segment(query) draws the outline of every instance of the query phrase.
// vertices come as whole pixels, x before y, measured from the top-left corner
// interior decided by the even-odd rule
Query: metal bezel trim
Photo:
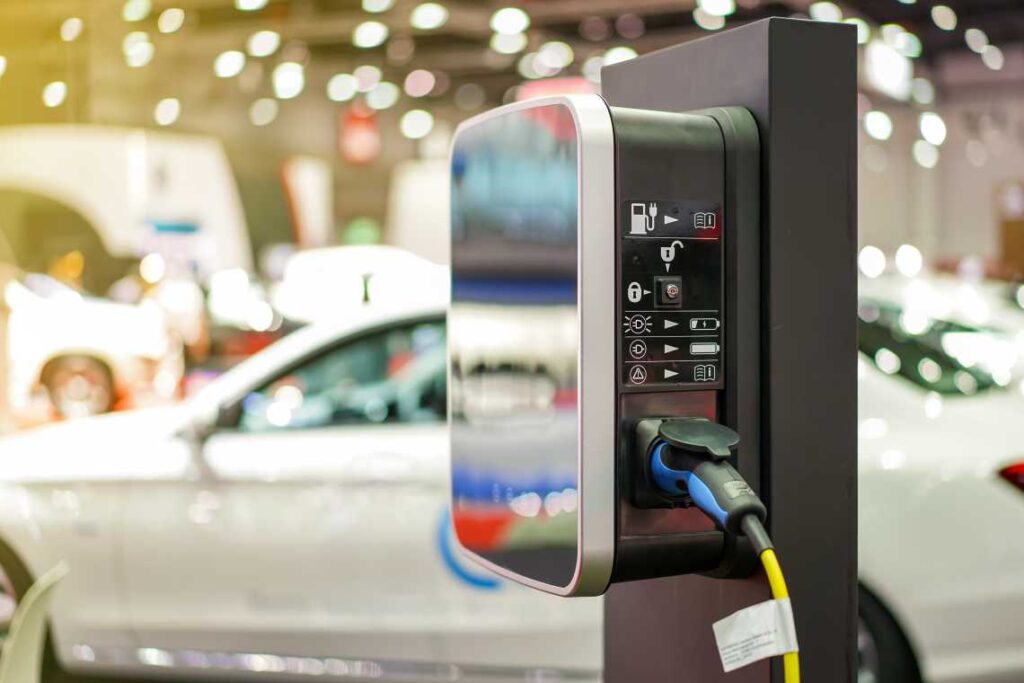
[[[455,533],[460,553],[499,575],[539,590],[562,596],[593,596],[605,593],[611,577],[615,551],[615,445],[616,423],[615,303],[615,178],[613,121],[607,103],[599,95],[568,95],[533,99],[500,107],[462,122],[456,130],[454,140],[467,128],[509,113],[544,106],[565,105],[572,113],[578,136],[577,317],[579,348],[577,389],[579,400],[577,470],[579,494],[576,565],[572,579],[565,587],[538,581],[494,564],[463,546]]]

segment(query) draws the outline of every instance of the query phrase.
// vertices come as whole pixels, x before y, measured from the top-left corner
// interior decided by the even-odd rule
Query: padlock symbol
[[[640,284],[634,281],[630,283],[627,289],[627,297],[631,303],[639,303],[641,300],[643,292]]]

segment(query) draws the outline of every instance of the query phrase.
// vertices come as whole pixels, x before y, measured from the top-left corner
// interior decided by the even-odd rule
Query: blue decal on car
[[[445,567],[458,579],[471,587],[483,590],[496,590],[500,588],[501,584],[499,580],[492,576],[472,573],[462,564],[453,546],[452,528],[449,509],[445,508],[440,518],[437,533],[438,548]]]

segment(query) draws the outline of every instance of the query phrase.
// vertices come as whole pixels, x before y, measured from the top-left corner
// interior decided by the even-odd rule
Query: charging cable
[[[654,484],[665,495],[683,499],[699,508],[727,532],[746,536],[757,553],[767,576],[773,600],[789,599],[788,589],[772,542],[764,526],[767,515],[765,506],[749,485],[728,461],[731,451],[739,443],[739,435],[729,428],[702,418],[682,418],[663,421],[658,429],[658,437],[650,452],[650,473]],[[800,677],[798,653],[794,651],[783,654],[785,683],[799,683]]]

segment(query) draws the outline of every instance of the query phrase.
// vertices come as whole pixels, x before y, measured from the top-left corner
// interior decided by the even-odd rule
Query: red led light
[[[1024,462],[1020,462],[1006,467],[999,471],[1000,476],[1024,492]]]

